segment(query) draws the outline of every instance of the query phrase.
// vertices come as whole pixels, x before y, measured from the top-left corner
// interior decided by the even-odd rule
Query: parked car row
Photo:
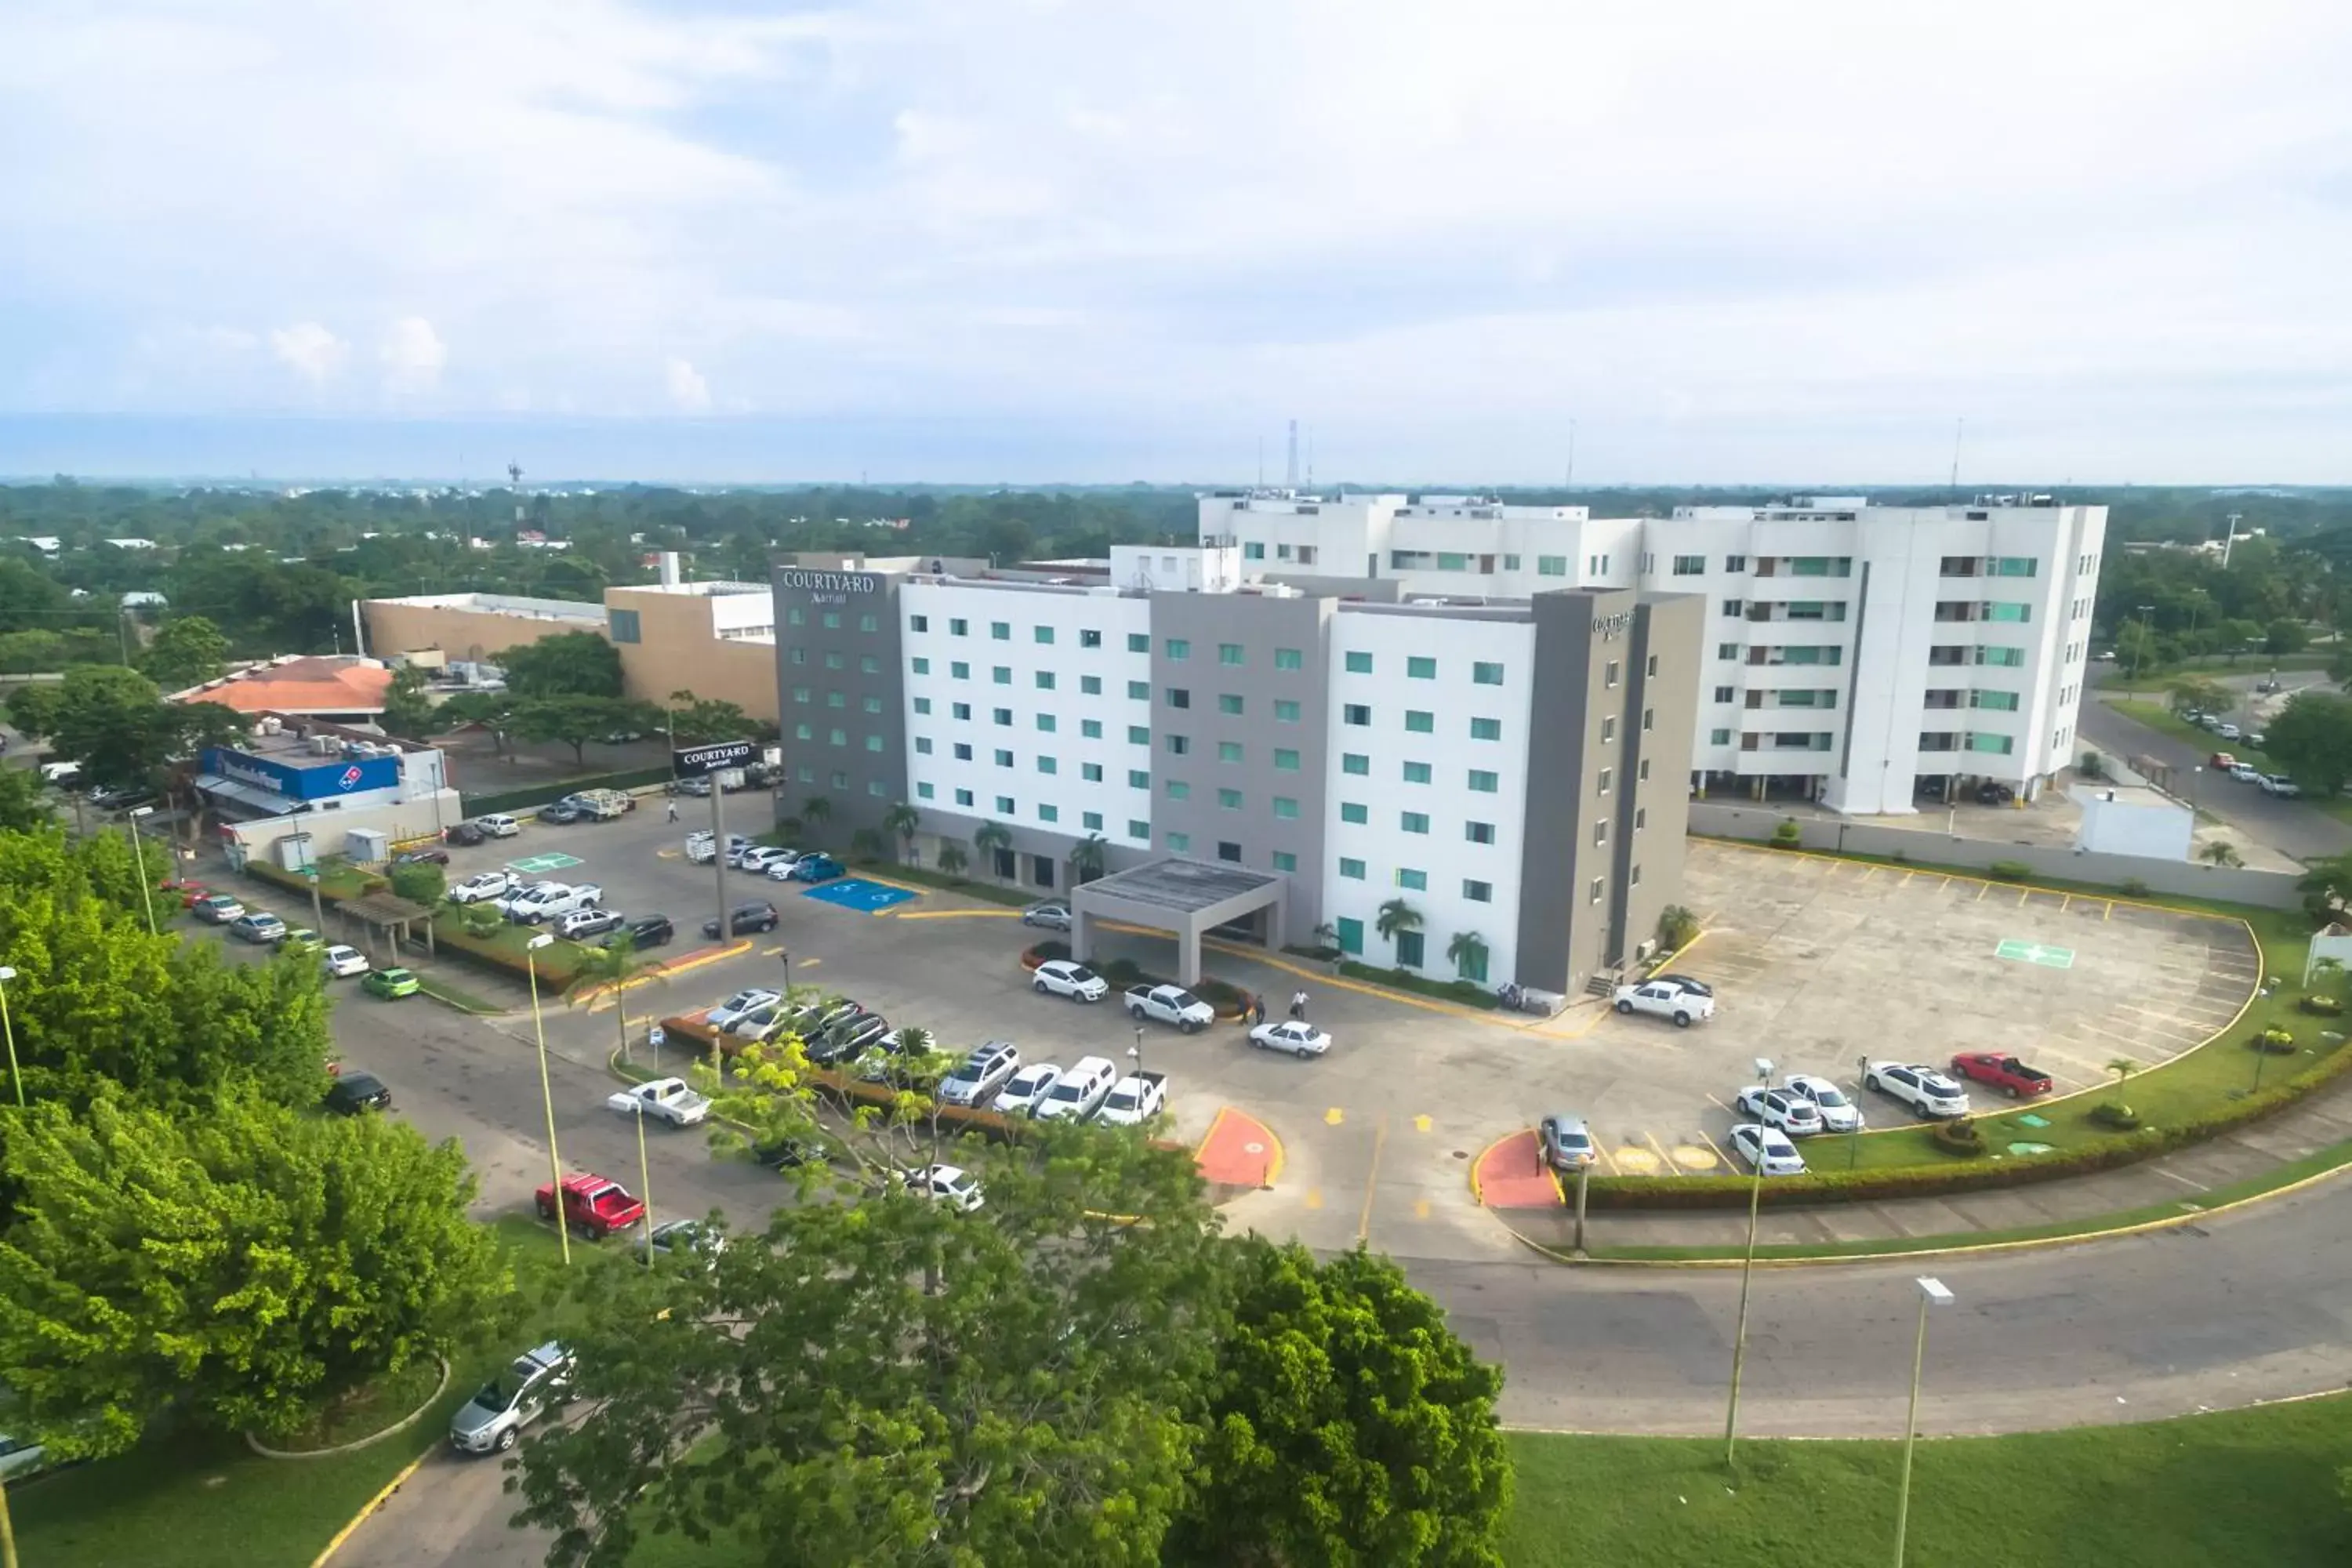
[[[684,854],[691,863],[707,865],[723,857],[728,867],[778,881],[824,882],[846,875],[846,867],[824,853],[766,845],[745,835],[730,834],[722,847],[708,830],[699,830],[687,837]]]

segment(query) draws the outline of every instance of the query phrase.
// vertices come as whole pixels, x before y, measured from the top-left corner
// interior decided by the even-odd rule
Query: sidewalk
[[[1763,1207],[1759,1224],[1758,1245],[1814,1247],[1831,1243],[1949,1237],[1963,1246],[1971,1233],[2000,1232],[2094,1219],[2154,1205],[2175,1205],[2189,1213],[2210,1190],[2267,1174],[2280,1166],[2352,1138],[2352,1076],[2343,1078],[2283,1113],[2188,1150],[2106,1173],[1937,1199],[1929,1198],[1797,1208]],[[1663,1247],[1739,1248],[1747,1240],[1745,1207],[1693,1211],[1593,1210],[1588,1215],[1587,1245],[1592,1248]],[[1573,1215],[1565,1207],[1548,1210],[1516,1209],[1496,1216],[1526,1240],[1563,1252],[1573,1245]],[[1823,1167],[1835,1166],[1835,1149],[1822,1147]]]

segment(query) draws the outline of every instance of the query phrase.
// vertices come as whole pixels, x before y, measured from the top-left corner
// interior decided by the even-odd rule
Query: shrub
[[[2150,892],[2148,885],[2143,880],[2136,877],[2125,879],[2118,889],[2126,896],[2136,898],[2147,898]]]
[[[1131,960],[1122,957],[1113,959],[1100,968],[1100,972],[1107,981],[1115,985],[1129,986],[1140,983],[1145,977],[1139,966]]]
[[[2303,998],[2299,1005],[2301,1010],[2308,1014],[2324,1016],[2335,1016],[2341,1015],[2342,1007],[2339,999],[2327,995],[2309,995]]]
[[[1031,947],[1022,955],[1024,967],[1034,969],[1044,963],[1069,959],[1072,952],[1067,943],[1057,940],[1047,940]]]
[[[1991,863],[1988,868],[1988,875],[1994,879],[2008,882],[2018,882],[2027,880],[2032,874],[2032,868],[2025,863],[2013,860],[1999,860]]]
[[[2292,1032],[2282,1027],[2273,1027],[2261,1032],[2247,1042],[2251,1048],[2268,1054],[2285,1055],[2294,1053],[2297,1047]]]
[[[1966,1156],[1980,1155],[1986,1152],[1987,1142],[1983,1131],[1971,1117],[1964,1116],[1936,1123],[1931,1135],[1937,1146],[1950,1152]]]
[[[2089,1119],[2101,1125],[2119,1131],[2130,1131],[2139,1127],[2139,1118],[2129,1106],[2116,1101],[2102,1101],[2093,1107],[2089,1114]]]
[[[1287,944],[1281,950],[1289,955],[1327,963],[1341,957],[1341,950],[1335,946],[1323,944],[1308,945]]]
[[[1801,829],[1796,819],[1785,819],[1776,826],[1771,836],[1770,842],[1774,847],[1793,848],[1801,844]]]
[[[1238,987],[1219,979],[1205,976],[1191,989],[1197,996],[1212,1005],[1221,1016],[1237,1015],[1247,1001],[1247,993]]]

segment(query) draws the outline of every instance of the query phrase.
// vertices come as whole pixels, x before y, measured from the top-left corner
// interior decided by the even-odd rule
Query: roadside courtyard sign
[[[751,741],[734,741],[698,746],[675,749],[673,752],[674,770],[677,777],[700,777],[715,772],[744,765],[751,760],[758,748]]]

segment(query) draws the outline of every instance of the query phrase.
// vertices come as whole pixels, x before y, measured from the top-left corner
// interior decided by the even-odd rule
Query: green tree
[[[231,649],[230,643],[212,620],[199,615],[173,618],[159,630],[138,662],[140,669],[163,691],[179,691],[218,678],[226,671]]]
[[[952,841],[941,843],[938,858],[938,870],[951,879],[961,879],[968,868],[969,861],[966,853],[961,845]]]
[[[610,733],[658,727],[659,718],[644,704],[618,698],[588,696],[562,696],[524,700],[514,705],[509,721],[513,734],[534,742],[556,742],[571,746],[577,765],[584,767],[584,745]]]
[[[2295,694],[2267,725],[2263,749],[2306,789],[2332,796],[2352,777],[2352,697],[2308,689]]]
[[[832,803],[828,797],[820,795],[809,796],[803,804],[801,817],[812,838],[817,837],[817,830],[830,819],[833,812]]]
[[[883,851],[883,837],[877,828],[861,826],[853,831],[849,844],[850,855],[856,859],[869,862],[879,858]]]
[[[54,821],[53,812],[44,795],[37,772],[28,769],[0,769],[0,831],[15,833],[33,832],[48,827]]]
[[[2116,650],[2119,663],[2135,680],[2141,675],[2160,669],[2166,661],[2160,639],[2151,627],[2137,618],[2122,626],[2116,635]]]
[[[387,879],[394,896],[431,910],[437,910],[446,896],[446,875],[443,866],[427,862],[413,862],[391,867]]]
[[[1423,919],[1420,911],[1402,897],[1385,901],[1378,910],[1375,921],[1376,931],[1381,938],[1394,944],[1400,934],[1421,930]]]
[[[1481,934],[1475,931],[1456,931],[1448,942],[1445,957],[1454,964],[1459,978],[1476,980],[1483,978],[1490,948]]]
[[[219,1429],[289,1430],[328,1399],[419,1357],[438,1353],[510,1312],[512,1285],[490,1234],[467,1217],[476,1184],[455,1142],[431,1147],[410,1125],[380,1118],[323,1118],[248,1100],[224,1100],[202,1118],[184,1118],[105,1096],[78,1117],[63,1105],[37,1105],[10,1129],[5,1164],[17,1200],[14,1220],[0,1238],[0,1351],[26,1429],[64,1456],[120,1454],[153,1426],[178,1417]]]
[[[2323,925],[2344,917],[2352,908],[2352,853],[2312,862],[2296,885],[2304,896],[2305,910],[2315,924]]]
[[[1500,1370],[1479,1362],[1428,1298],[1410,1287],[1395,1263],[1357,1248],[1320,1264],[1305,1247],[1251,1237],[1238,1243],[1234,1323],[1223,1340],[1194,1487],[1172,1532],[1165,1561],[1171,1568],[1376,1563],[1500,1568],[1499,1533],[1512,1497],[1511,1464],[1494,1408],[1503,1383]]]
[[[2273,656],[2291,655],[2302,651],[2309,643],[2309,630],[2302,621],[2290,617],[2281,617],[2272,621],[2263,632],[2263,642],[2264,651]]]
[[[1073,845],[1069,858],[1074,883],[1081,884],[1101,878],[1107,863],[1108,842],[1100,834],[1092,834]]]
[[[620,699],[624,687],[619,648],[596,632],[561,633],[503,651],[495,660],[505,673],[508,690],[521,700],[585,698]]]
[[[913,841],[921,821],[920,812],[904,800],[896,803],[886,812],[881,820],[882,830],[899,840],[901,860],[911,855]]]
[[[672,734],[678,745],[693,745],[752,738],[764,726],[734,702],[697,698],[690,690],[672,692],[668,712]]]
[[[667,984],[661,960],[640,951],[626,928],[614,932],[604,945],[583,945],[576,955],[575,978],[563,994],[568,1005],[577,1006],[591,1003],[609,990],[616,990],[612,1008],[621,1051],[625,1054],[629,1050],[626,991],[642,975],[646,982]]]
[[[404,665],[395,670],[380,723],[388,733],[406,739],[420,740],[432,733],[438,714],[428,694],[428,671],[413,665]]]
[[[2214,629],[2216,643],[2233,667],[2241,656],[2253,649],[2263,638],[2263,626],[2252,619],[2231,618],[2223,621]]]
[[[649,1533],[756,1543],[762,1560],[785,1563],[1151,1565],[1184,1495],[1196,1421],[1223,1320],[1224,1252],[1187,1152],[1094,1129],[1046,1127],[1022,1146],[943,1141],[925,1119],[853,1126],[841,1141],[847,1169],[802,1176],[836,1200],[782,1205],[766,1225],[696,1266],[633,1270],[591,1286],[598,1303],[570,1339],[580,1353],[570,1421],[524,1448],[521,1520],[554,1533],[549,1563],[620,1566]],[[766,1134],[805,1130],[804,1103],[789,1088],[798,1050],[744,1052],[761,1087],[723,1102]],[[980,1179],[985,1206],[971,1213],[909,1193],[897,1173],[950,1160]]]
[[[1010,831],[1003,824],[991,820],[983,823],[971,836],[973,849],[986,863],[992,876],[1001,876],[999,857],[1010,851],[1012,837]]]
[[[2191,712],[2221,713],[2228,712],[2236,701],[2236,694],[2231,689],[2217,680],[2203,677],[2189,676],[2173,679],[2168,687],[2172,710],[2177,713]]]
[[[1697,918],[1687,906],[1673,904],[1661,910],[1657,929],[1657,937],[1661,949],[1669,953],[1676,952],[1688,945],[1697,936],[1700,927]]]
[[[63,688],[59,683],[44,682],[19,686],[8,694],[5,703],[9,723],[21,733],[45,740],[54,733],[63,705]]]
[[[21,689],[8,702],[12,721],[29,732],[47,736],[53,752],[79,763],[89,783],[118,785],[147,783],[167,763],[205,745],[223,743],[242,737],[247,726],[243,716],[218,703],[166,703],[152,680],[121,666],[75,666],[54,686]],[[26,696],[36,689],[46,694],[37,699]]]
[[[494,752],[511,752],[514,716],[519,701],[508,691],[472,691],[455,694],[445,700],[439,709],[440,724],[444,731],[468,724],[478,725],[491,732]]]
[[[2201,846],[2198,851],[2198,858],[2207,864],[2219,868],[2230,868],[2242,866],[2243,862],[2239,853],[2229,841],[2217,839]]]

